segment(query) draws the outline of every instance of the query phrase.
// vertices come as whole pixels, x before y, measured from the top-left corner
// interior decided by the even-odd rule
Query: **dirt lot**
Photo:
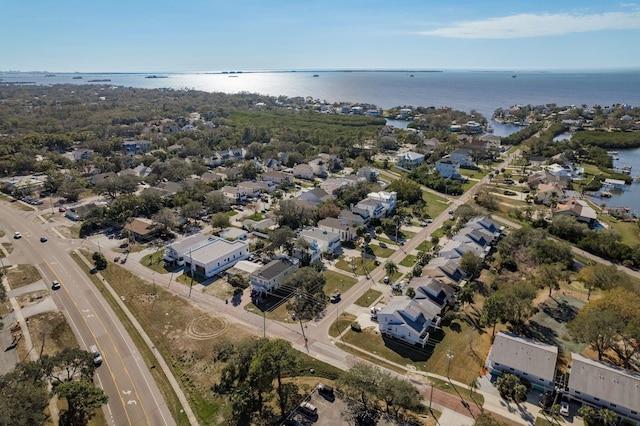
[[[34,347],[40,354],[52,355],[66,347],[78,347],[77,341],[62,312],[50,312],[38,315],[29,318],[29,329],[32,339]]]
[[[35,282],[42,278],[39,272],[34,266],[26,264],[22,264],[11,268],[7,269],[7,278],[9,285],[11,289],[15,289]]]

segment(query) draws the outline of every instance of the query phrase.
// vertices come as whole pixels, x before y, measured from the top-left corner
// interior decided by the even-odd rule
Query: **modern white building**
[[[210,237],[207,242],[196,248],[191,248],[183,255],[185,267],[185,270],[191,271],[207,278],[210,278],[219,273],[235,265],[238,261],[247,259],[249,255],[249,246],[247,242],[241,240],[229,241],[215,237]]]
[[[553,390],[555,386],[556,365],[558,353],[558,347],[532,340],[502,331],[496,335],[485,365],[493,375],[503,372],[511,373],[528,380],[536,390]]]
[[[181,266],[185,265],[184,256],[190,250],[196,249],[208,243],[209,239],[209,236],[202,234],[196,234],[175,242],[166,248],[163,258],[165,262],[176,265]]]

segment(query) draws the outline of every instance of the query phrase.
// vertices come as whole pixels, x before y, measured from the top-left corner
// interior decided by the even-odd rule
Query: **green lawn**
[[[173,270],[165,268],[165,263],[163,257],[165,249],[160,250],[155,252],[144,256],[140,261],[140,264],[152,270],[161,274],[165,274],[169,273]]]
[[[246,219],[254,220],[255,221],[259,221],[263,219],[265,214],[258,212],[246,217]]]
[[[362,259],[363,258],[359,257],[352,260],[351,262],[355,267],[355,273],[358,275],[365,275],[365,270],[364,272]],[[348,263],[344,259],[340,259],[334,264],[337,268],[350,273],[353,273],[354,271]],[[371,259],[366,259],[365,262],[367,273],[371,272],[376,267],[375,260]]]
[[[355,303],[356,305],[364,307],[368,307],[372,304],[380,297],[382,293],[376,290],[370,289],[369,289],[358,299],[357,299]]]
[[[448,207],[448,203],[446,198],[439,196],[428,191],[423,191],[423,198],[427,205],[427,210],[430,217],[436,217],[444,211]]]
[[[490,171],[486,169],[470,170],[472,169],[460,169],[460,174],[463,176],[470,178],[476,179],[480,179],[489,174]]]
[[[356,316],[349,313],[343,312],[338,319],[333,322],[329,329],[329,336],[336,337],[350,326],[351,323],[356,320]]]
[[[400,265],[407,267],[411,267],[412,268],[417,260],[417,257],[413,255],[409,254],[400,262]]]
[[[373,252],[376,257],[388,258],[389,257],[395,252],[395,250],[387,247],[387,248],[380,247],[379,245],[374,244],[370,244],[369,246]]]
[[[432,249],[433,245],[430,240],[428,241],[424,241],[420,243],[417,247],[417,250],[427,252]]]
[[[454,357],[450,366],[450,378],[468,384],[479,375],[490,346],[490,334],[476,329],[472,324],[477,321],[476,314],[460,313],[460,320],[456,320],[450,325],[431,334],[430,341],[424,349],[416,346],[411,346],[397,340],[385,338],[371,329],[366,329],[359,333],[350,331],[343,336],[343,341],[354,345],[367,352],[373,353],[397,364],[414,366],[417,370],[432,372],[443,376],[447,376],[448,362],[447,355],[450,351]]]
[[[612,218],[606,222],[611,225],[612,229],[616,230],[620,234],[622,238],[622,243],[633,247],[634,246],[640,243],[640,238],[639,233],[640,229],[636,222],[628,222],[618,221]]]
[[[337,291],[343,294],[348,290],[355,284],[357,283],[357,279],[335,271],[330,270],[326,270],[322,273],[326,280],[326,283],[323,289],[325,294],[329,296]]]

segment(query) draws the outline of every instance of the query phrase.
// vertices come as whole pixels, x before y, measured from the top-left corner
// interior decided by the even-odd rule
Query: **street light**
[[[450,375],[449,377],[450,369],[451,361],[452,361],[454,357],[452,353],[451,354],[451,349],[450,349],[446,356],[448,361],[447,376],[447,378],[450,382]]]

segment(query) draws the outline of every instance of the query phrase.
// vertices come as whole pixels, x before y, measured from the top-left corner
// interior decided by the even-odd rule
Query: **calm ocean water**
[[[435,72],[348,72],[332,71],[262,72],[235,74],[233,78],[226,74],[159,74],[168,78],[145,78],[148,74],[113,73],[103,74],[57,74],[46,78],[44,73],[0,73],[0,77],[4,82],[29,81],[39,84],[87,84],[89,80],[110,79],[109,84],[143,88],[187,88],[212,92],[238,93],[243,91],[268,95],[305,96],[330,102],[360,102],[371,103],[383,108],[398,106],[446,106],[465,111],[476,110],[489,119],[496,108],[504,108],[518,104],[540,104],[555,103],[559,105],[610,105],[616,103],[640,105],[640,70],[609,72],[494,72],[453,71]]]
[[[58,73],[47,77],[45,73],[22,73],[0,72],[0,83],[31,82],[42,85],[61,84],[89,84],[89,80],[111,80],[103,83],[130,87],[189,89],[228,93],[249,92],[267,95],[303,96],[330,102],[366,102],[385,108],[400,106],[447,106],[468,112],[475,110],[489,118],[496,109],[519,104],[596,105],[609,105],[622,103],[640,107],[640,70],[602,72],[505,72],[455,71],[433,72],[406,71],[388,72],[369,71],[365,72],[319,71],[273,72],[248,72],[236,74],[192,73],[187,74],[169,73],[154,73],[168,78],[144,78],[150,74],[136,73],[102,73],[82,74]],[[634,184],[624,192],[606,201],[608,205],[627,206],[640,213],[640,184]],[[620,152],[621,163],[633,166],[632,175],[640,175],[640,150]],[[495,134],[501,136],[511,134],[519,128],[494,123]]]

